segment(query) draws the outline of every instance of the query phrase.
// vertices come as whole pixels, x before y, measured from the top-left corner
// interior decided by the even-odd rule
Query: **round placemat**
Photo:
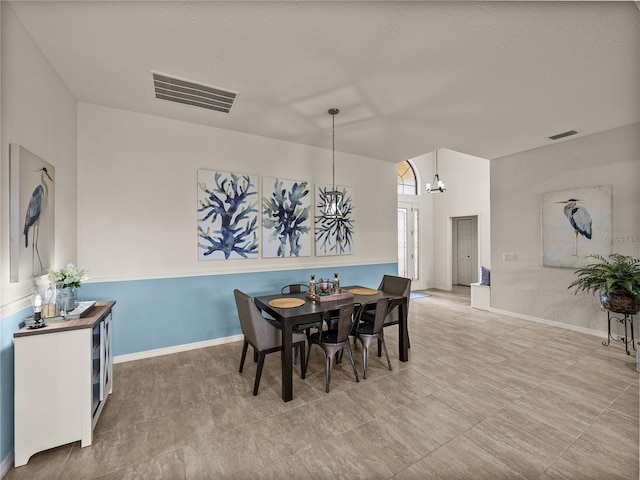
[[[297,307],[301,306],[305,304],[305,300],[300,298],[290,297],[280,298],[274,299],[269,302],[269,305],[276,308],[290,308]]]
[[[378,290],[371,289],[367,288],[353,288],[348,291],[356,295],[374,295],[378,293]]]

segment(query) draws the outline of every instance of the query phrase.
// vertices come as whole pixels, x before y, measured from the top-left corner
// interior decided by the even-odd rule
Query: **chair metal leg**
[[[245,361],[246,354],[248,349],[248,343],[246,339],[245,338],[243,345],[242,353],[241,356],[241,360],[240,364],[239,373],[242,373]]]
[[[258,390],[262,372],[263,367],[265,358],[265,354],[261,352],[258,356],[258,361],[255,380],[253,392],[254,397],[258,394]]]
[[[305,375],[308,368],[309,361],[310,357],[310,354],[312,343],[309,343],[309,346],[306,353],[305,371]]]
[[[379,341],[381,341],[383,349],[384,349],[385,356],[388,364],[389,370],[392,370],[392,366],[391,364],[389,355],[387,349],[386,344],[381,332],[379,339]]]
[[[363,372],[363,379],[367,379],[368,358],[368,345],[364,342],[362,342],[362,352]]]
[[[359,377],[356,369],[352,351],[351,350],[349,342],[348,341],[344,344],[347,345],[342,349],[346,349],[347,351],[348,356],[351,363],[356,380],[356,382],[359,382]]]
[[[328,354],[326,355],[325,356],[325,387],[326,393],[329,393],[330,389],[331,371],[333,360],[333,356]]]
[[[377,340],[378,346],[380,349],[384,351],[388,366],[390,371],[392,370],[392,366],[382,331],[380,334],[366,335],[362,335],[358,337],[362,345],[363,352],[362,356],[364,376],[365,380],[367,378],[368,370],[368,357],[369,351],[374,341]]]

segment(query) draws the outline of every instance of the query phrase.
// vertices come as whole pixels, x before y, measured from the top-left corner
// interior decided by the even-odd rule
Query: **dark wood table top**
[[[365,304],[371,302],[375,302],[379,299],[385,297],[395,300],[400,300],[405,299],[405,297],[388,293],[383,291],[377,291],[377,293],[372,295],[366,295],[354,294],[353,298],[340,299],[328,301],[316,301],[306,297],[306,293],[288,294],[275,294],[255,297],[254,301],[259,308],[279,320],[290,319],[295,323],[302,323],[309,320],[309,316],[319,315],[331,311],[338,310],[341,306],[356,303]],[[305,304],[298,307],[284,308],[273,307],[268,303],[272,300],[282,298],[300,298],[305,300]],[[365,288],[360,286],[349,286],[342,289],[348,291],[355,288]]]

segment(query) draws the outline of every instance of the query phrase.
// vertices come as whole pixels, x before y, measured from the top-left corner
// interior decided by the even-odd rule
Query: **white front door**
[[[419,261],[420,259],[419,243],[420,211],[417,204],[403,203],[398,203],[398,275],[412,279],[412,289],[419,289],[420,275]]]

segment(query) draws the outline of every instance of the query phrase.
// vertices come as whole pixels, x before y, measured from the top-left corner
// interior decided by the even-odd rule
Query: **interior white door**
[[[457,229],[457,284],[462,285],[470,285],[472,281],[473,269],[473,222],[471,218],[456,219]]]

